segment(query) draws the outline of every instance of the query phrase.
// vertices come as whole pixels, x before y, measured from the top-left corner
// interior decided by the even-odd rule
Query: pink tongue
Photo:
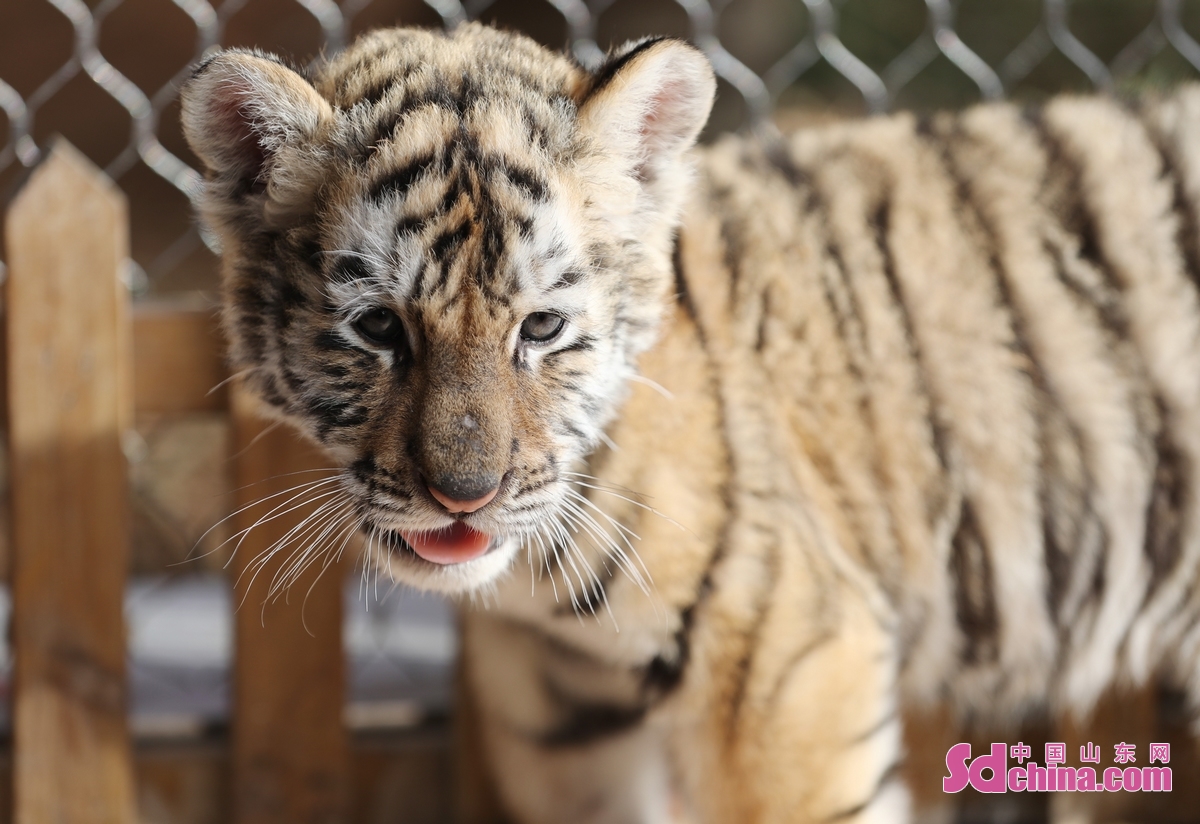
[[[484,554],[490,546],[491,536],[476,530],[459,521],[448,527],[431,532],[409,532],[401,531],[400,534],[413,550],[422,558],[433,563],[442,564],[452,564],[471,560]]]

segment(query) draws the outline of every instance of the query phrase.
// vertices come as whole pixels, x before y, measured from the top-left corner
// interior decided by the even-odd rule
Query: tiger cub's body
[[[205,214],[225,243],[226,317],[235,364],[275,412],[297,423],[344,461],[348,508],[367,533],[375,562],[417,585],[482,595],[489,608],[466,613],[464,653],[486,752],[507,813],[520,822],[716,822],[905,821],[907,804],[898,776],[901,702],[949,698],[967,713],[1012,718],[1040,706],[1082,713],[1110,683],[1168,677],[1200,697],[1200,291],[1195,204],[1200,203],[1200,90],[1186,89],[1133,113],[1106,99],[1062,98],[1029,115],[1002,104],[922,121],[906,114],[800,132],[777,146],[729,138],[685,161],[712,98],[712,75],[685,45],[653,41],[622,50],[594,74],[513,36],[468,26],[452,36],[397,31],[374,34],[320,70],[311,84],[263,56],[229,52],[201,67],[185,94],[185,127],[210,172]]]

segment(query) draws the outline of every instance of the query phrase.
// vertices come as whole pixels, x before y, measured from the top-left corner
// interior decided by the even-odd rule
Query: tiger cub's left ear
[[[694,144],[709,115],[716,87],[713,71],[706,57],[697,49],[681,41],[666,39],[654,39],[627,45],[613,55],[595,76],[592,88],[581,107],[580,123],[610,151],[625,159],[628,171],[651,188],[672,171],[681,154]]]

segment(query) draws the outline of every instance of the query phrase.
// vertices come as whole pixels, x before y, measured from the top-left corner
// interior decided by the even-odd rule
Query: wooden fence
[[[212,391],[225,377],[215,319],[210,311],[132,307],[120,274],[128,256],[128,220],[124,197],[88,160],[61,141],[31,175],[8,209],[5,235],[8,263],[5,303],[5,409],[10,459],[14,676],[13,691],[13,817],[15,824],[132,824],[137,818],[131,747],[126,718],[126,661],[122,610],[129,541],[128,481],[122,442],[136,414],[173,415],[226,408],[234,425],[233,474],[242,505],[287,485],[283,474],[323,465],[318,454],[284,428],[265,429],[250,401],[235,389]],[[313,588],[300,619],[301,599],[236,611],[232,741],[234,820],[240,824],[311,824],[345,821],[349,778],[348,743],[343,720],[342,588],[335,584]],[[235,599],[260,605],[275,567],[269,564],[254,580],[236,573],[305,514],[300,511],[254,528],[234,559]],[[247,527],[254,510],[247,510],[233,528]]]
[[[236,508],[291,485],[286,475],[323,465],[321,457],[284,427],[266,428],[248,397],[227,385],[215,319],[210,311],[132,305],[120,275],[127,256],[128,230],[125,199],[83,156],[61,141],[31,175],[9,208],[5,234],[8,262],[4,309],[4,382],[0,405],[7,424],[11,497],[14,676],[12,821],[18,824],[134,824],[138,817],[132,750],[126,717],[126,659],[122,611],[130,527],[127,468],[121,443],[136,415],[173,416],[224,410],[233,422],[232,458]],[[254,577],[237,573],[306,514],[299,511],[255,527],[234,559],[235,599],[255,606],[236,611],[231,770],[234,824],[339,824],[350,821],[350,744],[343,720],[342,586],[315,586],[307,598],[262,605],[278,560]],[[1023,820],[1103,821],[1137,817],[1156,822],[1200,821],[1200,765],[1178,717],[1163,712],[1158,695],[1145,690],[1136,696],[1109,698],[1091,728],[1037,726],[1001,735],[1035,745],[1054,737],[1072,747],[1090,739],[1107,748],[1118,740],[1174,740],[1177,745],[1177,793],[1145,803],[1139,797],[1026,799],[1005,808]],[[944,713],[908,718],[908,776],[926,820],[951,821],[948,805],[978,810],[992,800],[948,800],[939,793],[944,751],[960,738]],[[467,743],[458,808],[469,821],[491,820],[492,811],[480,769],[468,757],[478,748]],[[247,509],[233,525],[247,528],[256,512]],[[297,584],[306,591],[314,572]],[[972,738],[982,750],[989,738]]]

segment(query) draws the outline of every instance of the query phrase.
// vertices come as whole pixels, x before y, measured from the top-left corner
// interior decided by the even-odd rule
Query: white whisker
[[[639,374],[635,373],[628,376],[628,380],[645,385],[655,390],[665,398],[669,400],[674,400],[674,395],[668,390],[660,384],[653,380]]]
[[[632,554],[640,563],[640,558],[630,539],[639,540],[638,536],[605,513],[584,497],[572,491],[568,500],[573,498],[593,509],[612,524],[618,530],[616,539],[603,529],[591,514],[583,510],[578,503],[571,502],[578,517],[592,532],[603,547],[618,563],[630,578],[642,589],[646,592],[646,583],[638,569],[630,561],[628,555]],[[629,553],[620,545],[622,543],[628,548]],[[647,569],[646,576],[650,577]],[[641,568],[645,570],[644,563]]]
[[[323,553],[328,551],[329,546],[323,546],[331,533],[339,529],[349,520],[354,517],[353,511],[346,507],[343,501],[341,509],[335,507],[318,522],[315,517],[313,526],[306,530],[307,536],[297,536],[293,539],[298,542],[304,541],[301,549],[293,552],[277,571],[268,592],[268,597],[276,597],[281,591],[286,593],[299,579],[310,565]]]
[[[229,520],[246,511],[281,496],[295,493],[294,500],[305,492],[317,487],[321,484],[339,480],[339,476],[318,479],[291,487],[287,489],[264,497],[242,506],[220,519],[206,530],[196,541],[193,547],[193,551],[211,532]],[[216,547],[193,560],[205,557],[212,554],[228,543],[228,539]],[[251,484],[233,491],[239,491],[255,484]],[[307,470],[311,471],[325,471],[323,470]],[[289,474],[303,474],[298,472]]]
[[[278,506],[269,513],[261,517],[252,524],[236,533],[220,545],[223,546],[237,537],[237,542],[232,550],[230,561],[231,562],[252,530],[272,520],[277,519],[297,510],[321,500],[342,494],[342,490],[338,489],[319,494],[297,503],[291,504],[299,495]],[[293,526],[288,535],[299,526],[303,525],[308,518],[304,518],[298,526]],[[281,511],[277,511],[282,507],[286,507]]]

